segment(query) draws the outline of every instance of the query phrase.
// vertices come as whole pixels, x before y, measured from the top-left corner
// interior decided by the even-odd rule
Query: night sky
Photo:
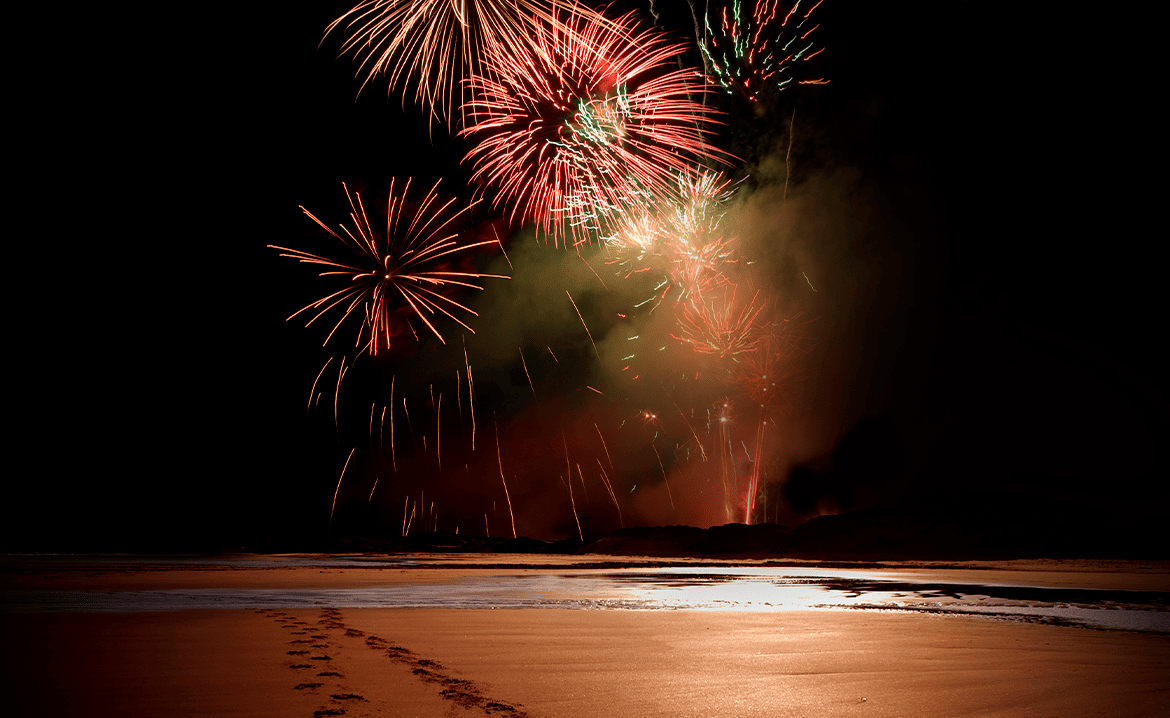
[[[311,384],[332,350],[320,348],[325,332],[284,318],[324,293],[316,274],[265,245],[310,249],[329,246],[298,204],[335,227],[346,215],[342,181],[377,205],[396,176],[468,201],[467,145],[377,80],[359,96],[355,65],[322,30],[350,5],[326,2],[222,20],[166,83],[146,69],[117,84],[126,120],[76,161],[103,198],[100,224],[118,230],[118,252],[95,251],[84,233],[70,238],[73,256],[97,253],[114,281],[88,281],[63,307],[100,300],[101,310],[82,309],[81,341],[61,341],[59,316],[28,324],[26,354],[41,355],[44,389],[25,389],[23,444],[38,468],[9,480],[15,494],[6,511],[5,547],[20,550],[208,550],[223,546],[314,547],[325,537],[398,532],[405,497],[435,502],[440,530],[482,534],[487,512],[493,535],[510,533],[494,443],[495,415],[519,532],[551,540],[577,534],[563,477],[569,452],[577,507],[586,539],[618,528],[618,516],[597,474],[602,464],[619,496],[625,524],[724,524],[710,474],[719,460],[693,457],[716,389],[670,384],[669,374],[703,369],[677,345],[646,367],[648,382],[632,382],[613,365],[625,327],[615,316],[643,291],[601,272],[607,291],[578,258],[508,226],[483,202],[473,232],[496,225],[515,268],[511,281],[482,279],[471,335],[450,322],[441,329],[447,344],[407,339],[378,361],[360,360],[342,384],[334,427],[331,390],[307,413]],[[1134,188],[1135,104],[1094,62],[1082,64],[1077,19],[971,1],[866,3],[828,0],[818,10],[823,55],[815,69],[831,83],[787,91],[760,112],[721,98],[727,124],[717,142],[752,169],[731,215],[756,284],[769,287],[799,326],[801,345],[783,407],[768,430],[768,517],[790,527],[813,515],[887,505],[962,510],[990,521],[1042,521],[1060,531],[1153,522],[1165,512],[1162,458],[1161,306],[1154,258],[1128,217],[1143,192]],[[368,434],[369,415],[388,404],[393,376],[398,473]],[[685,3],[657,3],[661,23],[681,42],[694,42]],[[739,482],[753,441],[745,400],[737,400]],[[471,451],[464,346],[475,378],[476,451]],[[442,399],[442,470],[434,465],[432,392]],[[604,358],[600,363],[563,291],[569,289]],[[481,272],[508,268],[498,251],[473,257]],[[788,199],[778,200],[794,110]],[[334,488],[351,448],[354,452],[329,525]],[[109,72],[154,60],[140,56],[107,64]],[[523,374],[518,347],[524,351],[538,399]],[[647,410],[663,415],[658,425],[637,420]],[[120,181],[100,180],[111,165]]]

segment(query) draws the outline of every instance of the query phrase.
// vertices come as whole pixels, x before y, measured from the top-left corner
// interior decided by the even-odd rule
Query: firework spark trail
[[[497,449],[497,455],[501,479],[504,489],[509,511],[513,533],[513,537],[517,539],[517,535],[513,510],[502,465],[502,460],[498,436],[498,425],[496,422],[495,416],[493,413],[493,423],[495,431],[495,437]],[[486,524],[486,513],[485,515],[485,526]]]
[[[684,422],[690,431],[700,451],[703,461],[708,460],[702,443],[698,436],[685,414],[674,400],[672,398],[671,401],[679,415],[683,418]]]
[[[325,267],[319,277],[345,277],[345,286],[296,311],[288,320],[310,310],[317,311],[306,327],[335,308],[340,308],[341,315],[325,339],[326,345],[349,316],[361,317],[355,345],[360,353],[367,352],[372,355],[391,345],[396,316],[400,313],[417,339],[409,318],[419,319],[444,344],[445,340],[428,316],[444,315],[474,334],[472,329],[451,311],[456,310],[476,315],[470,308],[443,293],[459,288],[483,290],[470,279],[503,278],[507,276],[426,268],[452,255],[495,243],[491,240],[460,244],[457,232],[447,234],[454,223],[467,214],[478,201],[456,211],[451,211],[454,201],[440,202],[437,193],[439,181],[427,191],[407,227],[399,234],[399,225],[412,182],[408,178],[400,194],[395,193],[394,180],[390,185],[385,233],[375,232],[371,226],[359,193],[352,193],[342,184],[350,204],[352,230],[340,224],[340,235],[303,207],[305,214],[355,254],[354,259],[336,259],[304,251],[269,245],[281,252],[280,256]]]
[[[379,438],[379,467],[384,469],[384,434],[386,413],[389,406],[384,406],[381,412]]]
[[[356,445],[350,452],[344,465],[336,487],[331,506],[331,510],[328,525],[331,530],[331,524],[334,513],[340,486],[343,479],[349,463],[356,449]]]
[[[473,377],[465,346],[464,349],[466,372],[468,382],[469,404],[469,411],[471,419],[471,450],[475,451],[475,441],[476,427],[474,411],[474,394]]]
[[[579,463],[575,463],[578,470],[579,479],[582,486],[583,493],[587,506],[589,505],[589,501],[587,492],[587,488],[585,482],[581,468]]]
[[[391,411],[390,414],[392,461],[392,463],[395,475],[397,475],[396,460],[395,444],[394,421],[393,416],[394,412],[393,407],[394,386],[396,375],[392,375],[390,406]]]
[[[605,471],[598,457],[597,461],[600,470],[603,483],[617,510],[619,518],[619,524],[621,528],[624,528],[624,522],[622,516],[621,508],[608,476]]]
[[[595,343],[590,332],[588,327],[575,302],[567,290],[565,291],[572,304],[583,326],[599,360],[601,359]]]
[[[326,369],[331,362],[333,357],[330,357],[322,367],[319,373],[313,383],[310,393],[309,401],[307,409],[307,414],[311,410],[313,402],[313,397],[316,392],[316,387],[318,382]]]
[[[401,532],[401,537],[406,537],[407,521],[407,514],[406,510],[409,505],[409,495],[404,496],[404,507],[403,520]]]
[[[690,99],[708,91],[691,70],[663,71],[683,49],[656,31],[641,29],[631,13],[611,22],[573,12],[563,17],[555,8],[550,19],[533,18],[526,33],[528,40],[505,52],[490,48],[485,58],[486,73],[469,78],[472,99],[466,104],[468,125],[458,133],[477,142],[464,159],[473,166],[473,182],[494,191],[493,207],[503,208],[513,224],[531,224],[558,246],[588,242],[597,218],[578,212],[584,197],[609,205],[619,205],[630,197],[652,195],[667,188],[677,173],[693,173],[697,164],[704,161],[727,162],[728,156],[705,140],[707,128],[717,122],[706,108]]]
[[[509,268],[514,271],[514,268],[507,255],[503,244],[494,226],[492,228],[493,233],[495,236],[501,252],[509,265]]]
[[[335,392],[334,405],[335,430],[339,430],[338,421],[338,403],[340,388],[340,386],[346,372],[345,357],[343,357],[339,368],[339,373]]]
[[[606,455],[610,466],[611,466],[611,470],[614,468],[612,460],[605,441],[603,436],[597,424],[594,422],[595,429],[597,432],[602,445]]]
[[[404,102],[411,82],[415,84],[415,100],[429,112],[432,118],[453,126],[463,100],[468,97],[468,88],[462,79],[465,72],[484,73],[482,58],[486,51],[505,52],[525,41],[526,23],[524,17],[534,15],[552,21],[549,5],[568,5],[560,0],[534,2],[530,0],[366,0],[330,24],[326,30],[326,35],[343,28],[348,36],[341,47],[341,54],[352,53],[360,60],[358,75],[365,73],[362,89],[380,74],[388,77],[390,91],[402,85]],[[573,12],[593,14],[590,9],[574,5]]]
[[[566,438],[562,429],[562,440],[565,452],[566,460],[567,478],[566,482],[568,486],[573,516],[577,525],[579,536],[579,540],[583,541],[583,534],[575,506],[575,502],[573,494],[571,476],[571,467]]]
[[[533,383],[522,351],[522,347],[518,347],[523,367],[531,389],[534,398],[537,398]]]
[[[764,415],[764,406],[760,404],[760,414],[756,434],[756,447],[755,456],[752,462],[752,467],[746,500],[744,524],[752,525],[752,513],[757,500],[762,459],[762,453],[766,423]]]
[[[709,78],[728,93],[737,94],[750,101],[759,101],[766,90],[782,91],[795,84],[827,84],[826,79],[798,79],[798,64],[811,60],[822,52],[823,48],[813,51],[815,43],[809,38],[820,24],[809,26],[811,14],[820,6],[822,0],[800,13],[802,0],[797,0],[787,13],[781,13],[777,0],[756,0],[750,13],[744,13],[744,0],[733,0],[730,10],[727,5],[717,6],[704,13],[704,37],[697,37]]]
[[[376,477],[374,484],[369,495],[367,502],[371,502],[377,486],[380,477]]]
[[[436,453],[439,473],[441,474],[441,404],[442,394],[440,393],[439,399],[436,411]]]
[[[651,443],[653,449],[659,464],[667,490],[670,504],[673,511],[675,508],[672,495],[667,477],[661,457],[655,444]]]
[[[455,372],[456,376],[456,380],[455,384],[456,388],[457,406],[457,412],[460,422],[460,428],[463,429],[463,421],[461,399],[461,384],[460,373],[457,369]]]
[[[409,521],[405,522],[403,535],[404,537],[408,536],[411,527],[413,523],[413,520],[416,514],[417,502],[411,502],[411,509],[409,517]]]

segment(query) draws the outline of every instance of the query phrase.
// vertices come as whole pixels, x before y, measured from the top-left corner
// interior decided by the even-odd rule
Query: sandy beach
[[[0,629],[5,649],[4,693],[16,716],[448,716],[503,715],[557,718],[596,716],[1170,716],[1170,635],[1024,623],[975,617],[899,611],[795,610],[770,611],[513,609],[485,610],[315,607],[298,609],[1,612]],[[88,590],[106,592],[185,588],[278,588],[441,585],[483,568],[279,569],[72,566],[68,571],[26,567],[5,572],[3,590]],[[1039,582],[1165,590],[1167,568],[1158,564],[1063,564],[1063,571],[1033,564]],[[1020,567],[964,566],[950,571],[1023,582],[1032,573]],[[522,571],[545,572],[546,556]]]

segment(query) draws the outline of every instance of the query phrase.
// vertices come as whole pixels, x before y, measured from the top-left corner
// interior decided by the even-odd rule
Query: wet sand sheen
[[[319,608],[176,610],[161,612],[0,612],[4,715],[70,716],[417,716],[509,715],[513,718],[804,716],[1170,716],[1170,635],[1095,630],[923,613],[789,610],[780,612],[559,610],[535,609]],[[285,569],[89,566],[88,561],[47,568],[18,563],[0,579],[0,590],[115,591],[174,588],[231,589],[405,586],[442,590],[471,575],[487,578],[501,569],[483,567],[340,569],[303,566]],[[1047,564],[920,570],[932,579],[1166,591],[1166,564],[1078,564]],[[535,559],[506,571],[533,577],[563,572]]]
[[[329,715],[444,716],[485,715],[488,703],[515,710],[490,713],[541,718],[600,716],[690,717],[755,716],[1156,716],[1170,711],[1170,637],[1007,623],[958,617],[834,612],[747,613],[506,610],[348,609],[340,611],[182,611],[140,614],[50,614],[0,617],[8,660],[6,695],[14,697],[18,715],[299,716]],[[463,684],[478,701],[458,699]]]

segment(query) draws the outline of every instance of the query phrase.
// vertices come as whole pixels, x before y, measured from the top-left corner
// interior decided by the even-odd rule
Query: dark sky
[[[636,292],[609,274],[603,291],[579,260],[520,234],[504,243],[517,269],[511,281],[484,280],[471,335],[446,327],[447,347],[425,340],[376,363],[360,361],[342,385],[336,429],[331,406],[305,411],[311,383],[327,357],[320,332],[283,319],[319,295],[317,277],[264,245],[326,246],[299,204],[334,226],[345,217],[341,182],[383,198],[391,177],[411,177],[467,200],[468,169],[458,163],[467,147],[377,82],[358,97],[352,57],[336,58],[336,40],[317,46],[326,25],[349,6],[330,1],[216,23],[207,43],[195,41],[184,73],[161,82],[148,57],[108,63],[136,70],[118,87],[129,111],[107,142],[77,160],[96,181],[95,163],[118,167],[119,190],[97,183],[109,217],[124,239],[109,268],[122,281],[86,287],[110,307],[85,325],[83,346],[50,360],[51,386],[29,394],[26,437],[42,456],[45,474],[17,479],[5,541],[14,548],[204,548],[235,544],[305,545],[325,535],[336,481],[352,448],[332,531],[358,533],[402,521],[404,499],[434,501],[440,529],[482,532],[485,512],[493,533],[509,531],[491,420],[497,415],[504,463],[520,532],[552,539],[577,533],[563,477],[568,450],[582,527],[595,536],[618,526],[596,468],[602,461],[629,523],[724,523],[710,484],[715,462],[691,459],[701,420],[678,422],[719,392],[675,387],[690,406],[673,407],[663,391],[629,383],[596,356],[562,291],[570,288],[603,354],[625,329],[614,317]],[[1161,514],[1166,489],[1153,487],[1163,422],[1154,259],[1126,217],[1141,191],[1133,188],[1131,101],[1097,64],[1077,65],[1076,19],[976,2],[868,3],[827,0],[818,10],[826,85],[786,92],[760,114],[724,100],[728,125],[718,140],[752,168],[735,215],[745,251],[758,259],[750,280],[772,289],[790,313],[800,314],[805,342],[785,409],[768,430],[769,514],[789,526],[819,512],[926,501],[933,506],[1024,507],[1024,514],[1067,513],[1078,521],[1150,520]],[[388,404],[392,376],[397,404],[397,474],[368,435],[368,416]],[[475,377],[476,449],[471,452],[466,383],[456,406],[455,370],[464,378],[463,342]],[[795,108],[790,199],[778,201],[777,161]],[[693,41],[685,4],[658,3],[662,21],[681,42]],[[435,421],[430,392],[442,398],[443,468],[431,464]],[[749,410],[740,408],[735,439],[754,447]],[[523,347],[540,401],[533,401],[516,347]],[[643,409],[674,415],[654,426],[635,420]],[[694,368],[679,348],[668,368]],[[479,267],[501,267],[499,255],[482,254]],[[674,491],[665,496],[659,455]],[[403,396],[413,422],[404,434]],[[598,452],[599,429],[611,456]]]

